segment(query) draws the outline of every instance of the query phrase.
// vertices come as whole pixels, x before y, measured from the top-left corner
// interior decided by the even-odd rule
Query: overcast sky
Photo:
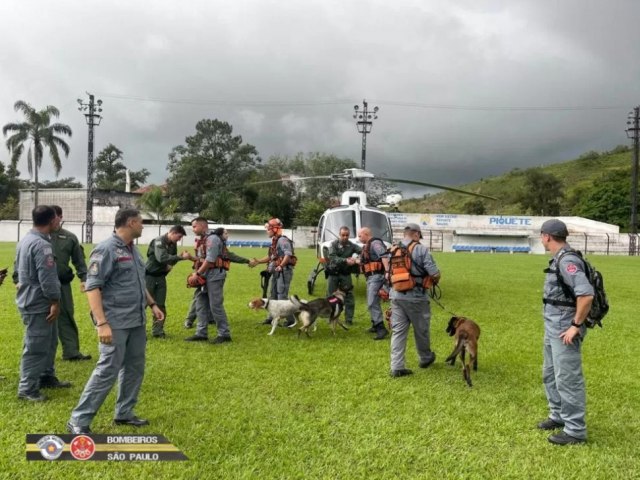
[[[365,99],[381,108],[367,144],[367,170],[392,176],[455,185],[522,167],[565,161],[589,150],[605,150],[628,142],[624,130],[628,112],[640,102],[640,0],[516,0],[506,1],[460,0],[296,0],[164,1],[21,0],[0,2],[0,124],[22,120],[12,105],[20,99],[39,109],[50,104],[61,109],[60,121],[72,126],[71,153],[59,176],[86,179],[87,127],[75,101],[90,92],[103,100],[103,122],[96,130],[96,154],[110,142],[122,149],[129,169],[149,168],[153,184],[165,181],[168,152],[194,132],[196,122],[206,117],[228,121],[247,143],[255,145],[262,157],[320,151],[360,161],[361,140],[352,117],[353,105]],[[40,178],[54,179],[48,157]],[[7,148],[1,148],[0,161],[8,161]],[[26,177],[26,157],[18,167]]]

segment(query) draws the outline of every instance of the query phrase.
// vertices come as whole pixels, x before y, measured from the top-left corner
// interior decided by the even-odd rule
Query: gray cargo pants
[[[391,306],[392,310],[391,325],[392,336],[391,337],[391,351],[390,356],[391,370],[400,370],[405,368],[405,353],[409,330],[410,325],[413,325],[416,348],[420,363],[431,361],[435,355],[430,348],[430,321],[431,315],[429,299],[425,296],[420,298],[416,297],[404,300],[391,300]]]
[[[21,313],[22,319],[25,326],[23,349],[20,366],[20,379],[18,389],[18,394],[33,394],[39,392],[40,378],[55,377],[54,363],[58,339],[56,322],[48,323],[46,319],[48,313],[30,314]]]
[[[559,423],[564,423],[564,432],[576,438],[587,439],[587,434],[585,418],[586,414],[586,395],[584,378],[582,370],[581,353],[581,341],[574,340],[573,344],[563,345],[562,339],[545,331],[543,355],[543,381],[550,412],[548,417]]]
[[[201,290],[198,295],[196,301],[196,308],[198,321],[196,331],[196,335],[206,337],[208,337],[208,332],[209,320],[214,319],[217,329],[217,335],[220,337],[230,337],[230,332],[227,315],[224,306],[224,293],[223,293],[225,278],[215,280],[207,280],[206,288]]]
[[[99,343],[99,358],[95,368],[87,383],[76,407],[72,412],[70,422],[75,425],[82,426],[89,426],[117,380],[119,384],[116,402],[114,419],[129,419],[135,416],[134,409],[143,380],[145,367],[146,332],[144,326],[126,329],[112,329],[112,343],[108,345]]]

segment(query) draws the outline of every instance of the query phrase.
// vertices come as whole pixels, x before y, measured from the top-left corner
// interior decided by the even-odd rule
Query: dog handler
[[[583,264],[576,255],[562,253],[571,248],[566,241],[568,234],[567,226],[560,220],[553,219],[545,221],[541,228],[541,243],[553,256],[545,273],[543,305],[544,331],[543,366],[543,381],[549,408],[549,417],[538,424],[538,428],[544,430],[563,430],[547,438],[551,443],[559,445],[582,443],[586,441],[587,435],[585,419],[586,409],[586,395],[581,356],[581,345],[586,333],[584,322],[590,310],[594,293],[593,288],[585,274]],[[567,297],[558,281],[558,273],[575,296],[575,301]]]
[[[408,248],[411,244],[415,244],[411,252],[410,273],[416,280],[416,286],[411,290],[399,292],[392,287],[390,294],[392,308],[391,327],[392,332],[391,343],[391,369],[390,373],[392,377],[401,377],[414,373],[409,369],[405,368],[405,353],[410,325],[413,325],[416,348],[419,358],[419,368],[428,368],[435,360],[436,356],[430,347],[430,326],[431,312],[428,294],[422,286],[420,281],[428,275],[435,284],[439,281],[441,274],[434,260],[425,246],[420,243],[422,236],[420,226],[414,223],[408,223],[404,229],[404,237],[400,244]]]
[[[277,218],[272,218],[265,224],[265,228],[272,243],[269,249],[269,253],[266,257],[259,259],[253,258],[250,264],[252,267],[258,264],[268,264],[267,269],[272,275],[271,279],[272,285],[270,298],[276,300],[287,300],[289,297],[289,291],[293,278],[294,267],[297,260],[294,254],[293,243],[290,239],[283,235],[283,223]],[[290,315],[287,319],[286,326],[291,327],[295,325],[296,321],[294,315]],[[263,324],[271,324],[272,319],[269,317],[264,320]]]

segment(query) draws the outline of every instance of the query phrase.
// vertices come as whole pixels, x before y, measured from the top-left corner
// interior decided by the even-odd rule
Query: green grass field
[[[353,329],[332,335],[323,321],[312,339],[297,338],[295,331],[281,328],[270,338],[267,327],[257,324],[265,317],[246,308],[247,300],[260,294],[258,270],[233,264],[226,286],[226,305],[234,343],[216,346],[183,342],[188,333],[181,325],[193,292],[183,286],[190,265],[183,261],[169,277],[167,339],[148,341],[146,375],[136,413],[153,423],[139,430],[112,426],[114,396],[112,392],[92,425],[94,433],[151,433],[164,435],[191,459],[187,462],[108,464],[104,462],[26,462],[25,433],[65,433],[64,426],[95,364],[57,362],[59,378],[74,382],[73,389],[50,392],[50,401],[36,406],[16,400],[22,331],[10,281],[0,288],[0,317],[2,332],[0,372],[7,379],[0,381],[0,478],[344,478],[639,478],[640,385],[635,364],[638,355],[637,286],[640,280],[640,258],[591,256],[591,261],[603,272],[612,307],[603,330],[590,331],[583,349],[587,384],[589,443],[583,446],[559,447],[547,443],[547,433],[536,430],[534,425],[548,413],[541,381],[542,341],[541,298],[545,256],[435,253],[435,257],[443,273],[441,302],[450,310],[474,318],[482,328],[479,352],[479,371],[473,374],[474,388],[465,386],[458,363],[455,368],[443,363],[453,344],[444,331],[449,315],[433,304],[432,346],[439,357],[432,368],[419,370],[412,340],[407,348],[408,367],[415,370],[413,377],[389,378],[389,341],[375,342],[364,331],[370,324],[363,302],[365,278],[356,279],[356,321]],[[97,343],[83,294],[76,295],[76,319],[80,327],[82,351],[97,357]],[[301,250],[292,292],[306,297],[306,279],[315,261],[312,250]],[[14,244],[0,244],[0,268],[12,264]],[[262,249],[233,249],[246,257],[265,253]],[[316,294],[327,284],[320,278]]]

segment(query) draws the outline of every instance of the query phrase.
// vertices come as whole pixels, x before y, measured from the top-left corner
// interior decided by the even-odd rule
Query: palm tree
[[[38,171],[41,166],[45,147],[49,149],[49,153],[57,176],[62,168],[58,149],[62,150],[67,158],[70,150],[68,145],[59,135],[67,135],[71,138],[72,130],[68,125],[57,123],[51,124],[51,117],[59,118],[60,112],[55,106],[48,106],[41,111],[37,111],[27,103],[20,100],[15,103],[14,107],[15,111],[22,111],[27,120],[23,123],[9,123],[3,126],[3,135],[6,136],[8,132],[16,132],[6,140],[6,145],[11,154],[11,165],[15,168],[24,150],[25,143],[29,142],[27,157],[29,174],[34,176],[35,191],[34,204],[38,207]]]

